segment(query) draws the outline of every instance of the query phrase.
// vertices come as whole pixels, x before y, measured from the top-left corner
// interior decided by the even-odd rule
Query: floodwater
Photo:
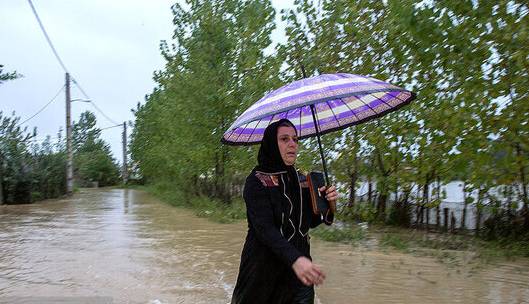
[[[237,273],[240,254],[246,231],[246,223],[219,224],[193,216],[190,211],[170,206],[141,191],[116,189],[83,190],[70,199],[52,200],[30,205],[0,206],[0,303],[81,303],[83,298],[88,303],[225,303],[229,303]],[[328,275],[324,285],[316,288],[318,303],[529,303],[529,261],[522,259],[474,267],[463,258],[456,264],[444,264],[432,257],[419,257],[394,251],[384,251],[368,246],[355,247],[312,239],[313,257]]]

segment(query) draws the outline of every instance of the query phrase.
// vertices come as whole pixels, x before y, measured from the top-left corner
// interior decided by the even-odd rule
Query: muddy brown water
[[[0,303],[22,301],[28,297],[39,297],[45,299],[96,297],[111,299],[113,303],[229,303],[237,273],[241,249],[246,232],[246,223],[220,224],[192,215],[190,211],[170,206],[141,191],[116,189],[83,190],[70,199],[52,200],[30,205],[0,206]],[[398,252],[319,241],[312,238],[312,254],[328,275],[324,285],[316,288],[318,303],[529,303],[529,261],[522,259],[511,262],[499,262],[476,267],[466,263],[464,257],[457,265],[448,265],[433,257],[420,257]]]

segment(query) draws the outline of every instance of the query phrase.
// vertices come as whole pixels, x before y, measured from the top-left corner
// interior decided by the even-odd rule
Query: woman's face
[[[294,165],[297,157],[298,144],[298,140],[295,129],[292,127],[282,126],[278,128],[277,137],[279,150],[282,158],[285,164],[289,166]]]

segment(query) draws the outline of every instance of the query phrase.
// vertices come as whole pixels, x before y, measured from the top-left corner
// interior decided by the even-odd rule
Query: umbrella
[[[277,120],[285,118],[290,120],[297,128],[299,139],[317,136],[326,181],[329,185],[326,164],[321,144],[320,135],[365,122],[393,111],[407,104],[415,98],[415,93],[374,78],[352,74],[340,73],[337,74],[324,74],[295,81],[267,94],[241,114],[223,135],[222,142],[231,145],[250,145],[260,143],[267,126]]]

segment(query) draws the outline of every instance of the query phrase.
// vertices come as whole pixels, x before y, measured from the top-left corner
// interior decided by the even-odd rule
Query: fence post
[[[426,207],[426,229],[428,232],[429,228],[429,222],[430,218],[429,213],[430,208]]]
[[[450,228],[451,233],[455,233],[456,225],[456,219],[454,215],[454,211],[451,211]]]
[[[481,227],[480,228],[481,222],[481,209],[477,206],[476,205],[477,211],[476,217],[475,234],[478,235]]]
[[[447,230],[448,232],[448,220],[449,208],[443,208],[444,216],[443,230],[446,232]]]
[[[436,208],[436,228],[438,232],[440,229],[440,207],[439,204]]]

